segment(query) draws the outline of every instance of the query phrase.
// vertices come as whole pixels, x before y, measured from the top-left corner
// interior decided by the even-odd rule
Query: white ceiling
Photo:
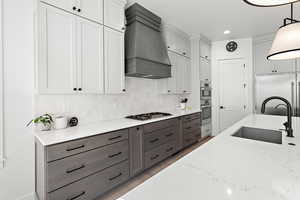
[[[249,5],[240,0],[129,0],[129,3],[137,2],[148,9],[152,11],[161,17],[168,23],[172,24],[183,30],[191,35],[197,35],[202,34],[213,41],[218,40],[245,37],[250,37],[262,35],[275,32],[282,25],[284,17],[290,17],[290,7],[288,6],[267,8],[255,7]],[[295,14],[296,18],[300,19],[300,3],[295,4]],[[227,29],[231,31],[230,35],[226,36],[222,33]]]

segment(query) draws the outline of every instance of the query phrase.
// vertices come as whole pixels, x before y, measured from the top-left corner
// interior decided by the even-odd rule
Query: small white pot
[[[180,103],[180,108],[183,110],[187,109],[186,108],[186,103]]]
[[[67,128],[68,124],[68,120],[67,117],[63,116],[59,116],[54,119],[55,125],[55,129],[63,129]]]

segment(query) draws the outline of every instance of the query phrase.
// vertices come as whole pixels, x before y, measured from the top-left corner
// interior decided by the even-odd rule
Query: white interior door
[[[225,60],[219,61],[219,65],[220,75],[219,73],[220,81],[220,108],[219,112],[220,120],[220,131],[221,131],[227,128],[244,117],[246,113],[247,98],[246,79],[246,75],[245,73],[246,69],[244,63],[245,63],[243,59],[234,59],[232,60]]]
[[[98,24],[82,18],[78,18],[77,22],[78,48],[78,57],[77,55],[78,63],[78,79],[79,91],[82,93],[95,93],[99,94],[104,93],[104,75],[103,44],[103,25]]]

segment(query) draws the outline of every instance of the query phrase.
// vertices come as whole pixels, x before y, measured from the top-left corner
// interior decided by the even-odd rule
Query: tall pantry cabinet
[[[122,0],[56,0],[44,0],[39,2],[38,29],[38,86],[39,93],[46,94],[113,94],[125,92],[124,36],[125,26],[124,10],[126,2]]]

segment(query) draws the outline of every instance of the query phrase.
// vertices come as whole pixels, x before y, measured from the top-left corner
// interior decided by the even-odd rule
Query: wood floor
[[[161,171],[162,170],[172,164],[186,155],[199,147],[209,141],[213,137],[209,137],[201,141],[186,149],[179,153],[164,161],[139,175],[139,176],[135,177],[124,184],[110,191],[100,198],[97,200],[115,200],[124,195],[128,192],[144,182]]]

